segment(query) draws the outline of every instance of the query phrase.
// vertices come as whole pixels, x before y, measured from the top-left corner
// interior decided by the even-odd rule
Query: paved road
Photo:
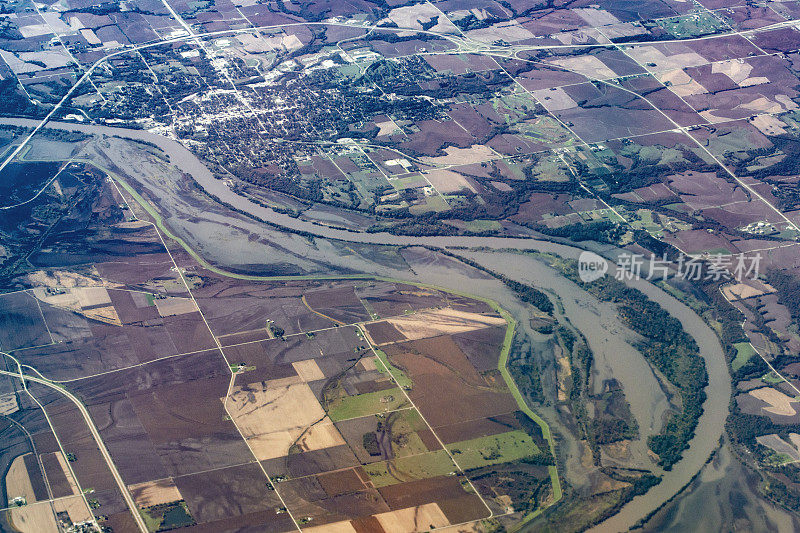
[[[20,379],[21,375],[26,380],[46,386],[60,393],[74,403],[81,413],[105,461],[115,480],[122,495],[126,502],[137,525],[142,533],[148,533],[148,529],[136,505],[115,465],[101,436],[88,411],[81,401],[71,393],[65,389],[44,379],[8,371],[0,370],[0,375],[6,375]]]

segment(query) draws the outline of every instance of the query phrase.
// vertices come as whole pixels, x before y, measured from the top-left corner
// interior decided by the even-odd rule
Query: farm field
[[[246,281],[224,276],[194,264],[175,268],[173,256],[155,241],[153,232],[139,232],[137,240],[152,242],[152,252],[73,269],[41,270],[29,275],[33,288],[0,296],[5,321],[3,342],[9,356],[39,371],[44,381],[34,391],[51,419],[55,434],[36,433],[37,450],[15,458],[6,477],[7,498],[26,502],[8,520],[49,531],[57,521],[40,503],[86,495],[83,513],[76,502],[68,513],[91,521],[100,514],[114,529],[139,524],[150,531],[177,529],[209,531],[228,524],[290,532],[299,524],[322,528],[373,520],[393,530],[419,512],[442,526],[484,519],[510,501],[530,510],[545,506],[553,495],[539,489],[532,504],[523,479],[506,490],[471,483],[472,470],[513,465],[542,452],[543,436],[535,424],[519,424],[519,407],[497,371],[506,329],[512,326],[487,303],[440,290],[387,281]],[[73,403],[58,394],[59,387],[74,395]],[[463,428],[459,420],[475,420]]]

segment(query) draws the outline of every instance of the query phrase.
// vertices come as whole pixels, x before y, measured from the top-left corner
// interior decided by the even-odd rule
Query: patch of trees
[[[800,508],[800,495],[780,480],[772,478],[765,488],[765,494],[768,498],[789,509],[796,511]],[[790,466],[792,466],[796,468],[795,464]]]
[[[540,427],[538,424],[522,411],[516,411],[514,415],[522,430],[531,437],[535,444],[542,450],[549,450],[549,443],[545,440]]]
[[[609,471],[604,472],[614,479],[631,483],[631,485],[620,490],[619,497],[615,500],[614,504],[595,515],[587,522],[582,524],[581,530],[585,530],[604,521],[615,514],[626,504],[631,501],[634,497],[645,493],[652,487],[661,482],[661,477],[649,473],[645,473],[640,476],[633,477],[620,475],[619,472]]]
[[[603,394],[594,397],[596,418],[592,423],[592,432],[596,444],[607,444],[626,439],[632,439],[638,437],[638,425],[633,417],[621,386],[616,380],[608,380],[606,384],[606,390]]]
[[[546,293],[529,285],[518,282],[501,275],[500,279],[507,286],[512,289],[521,300],[534,306],[540,310],[548,314],[552,314],[554,306]]]
[[[439,16],[437,15],[432,17],[429,21],[422,23],[421,24],[421,28],[424,32],[429,30],[438,24],[439,20]]]
[[[12,20],[6,19],[0,20],[0,39],[15,40],[19,40],[23,38],[16,24]]]
[[[413,218],[408,214],[409,218],[394,225],[388,228],[378,225],[368,228],[367,232],[375,233],[384,231],[388,233],[398,235],[421,236],[428,236],[432,235],[439,236],[453,236],[461,233],[456,227],[441,223],[434,217],[425,216],[417,219]]]
[[[702,172],[715,169],[702,162],[699,158],[691,157],[690,160],[666,165],[648,163],[640,159],[638,155],[633,155],[634,162],[632,168],[599,176],[609,188],[609,193],[612,194],[629,192],[635,189],[661,182],[669,175],[690,170]]]
[[[84,141],[91,136],[79,131],[74,131],[51,128],[43,128],[38,134],[48,139],[70,143],[74,143]]]
[[[373,432],[369,432],[364,434],[362,438],[362,442],[363,446],[369,455],[373,456],[377,456],[381,455],[378,440],[376,434]]]
[[[470,14],[457,20],[452,21],[454,25],[458,27],[462,31],[466,31],[470,30],[486,28],[490,26],[491,24],[488,18],[481,20],[477,18],[474,14],[470,13]]]
[[[490,275],[501,281],[517,293],[520,299],[537,307],[539,310],[551,315],[554,308],[546,293],[529,285],[512,280],[503,275],[493,271],[472,260],[442,249],[436,249],[436,251],[453,258],[461,262]]]
[[[545,400],[541,385],[541,379],[539,367],[537,363],[531,358],[527,357],[525,359],[517,358],[509,361],[507,367],[513,379],[521,393],[525,398],[541,404]]]
[[[9,116],[43,117],[45,110],[31,103],[28,97],[21,91],[15,78],[12,77],[0,80],[0,92],[3,96],[3,106],[0,115]]]
[[[277,169],[273,173],[268,169],[255,169],[251,167],[242,165],[237,165],[230,170],[233,174],[247,182],[255,185],[318,202],[323,201],[323,194],[321,188],[321,184],[319,180],[311,180],[302,185],[300,181]]]
[[[595,438],[595,442],[599,444],[607,444],[627,439],[635,438],[638,434],[635,428],[626,420],[622,418],[615,418],[601,417],[594,420],[592,424],[592,429]]]
[[[465,94],[481,97],[488,97],[496,93],[503,87],[511,85],[512,81],[505,74],[498,71],[488,71],[490,72],[470,73],[449,78],[440,78],[436,89],[420,92],[418,86],[416,90],[418,94],[427,94],[433,98],[440,99],[453,98]]]
[[[753,447],[757,444],[756,437],[767,434],[778,433],[783,433],[787,426],[776,425],[772,422],[769,417],[742,413],[737,409],[730,414],[726,422],[726,427],[730,436],[739,444],[743,444],[749,447]]]
[[[542,233],[555,237],[566,238],[576,242],[591,241],[595,241],[605,243],[616,243],[623,232],[624,228],[618,224],[608,221],[600,221],[589,223],[580,223],[572,224],[558,228],[551,228],[544,226],[537,226],[536,229]]]
[[[783,304],[789,311],[794,321],[800,322],[800,279],[786,272],[776,269],[769,269],[766,273],[766,281],[776,289],[779,303]]]
[[[402,36],[399,32],[382,30],[377,28],[362,38],[363,41],[381,41],[389,43],[395,43],[411,41],[428,41],[437,38],[429,34],[419,33],[414,33],[411,35]],[[392,27],[389,23],[384,27],[388,28]]]
[[[800,140],[788,134],[784,134],[770,137],[772,145],[768,148],[753,150],[747,152],[749,157],[744,161],[737,162],[737,170],[741,173],[750,175],[757,179],[766,179],[776,176],[790,176],[800,174]],[[747,167],[752,164],[752,160],[760,157],[764,157],[780,153],[784,153],[786,157],[774,164],[754,171],[747,171]]]
[[[800,207],[800,191],[796,184],[774,184],[772,191],[773,195],[777,198],[778,207],[783,210],[794,210]]]

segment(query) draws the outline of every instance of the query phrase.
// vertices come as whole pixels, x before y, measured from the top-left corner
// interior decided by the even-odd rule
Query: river
[[[141,140],[155,144],[169,156],[172,163],[189,175],[211,195],[232,206],[278,226],[310,233],[321,238],[368,244],[407,246],[419,245],[446,248],[458,247],[497,250],[491,253],[458,251],[513,279],[549,288],[570,304],[566,306],[570,320],[583,332],[592,347],[603,352],[602,359],[623,383],[626,394],[633,405],[634,414],[644,430],[655,423],[652,413],[663,409],[664,405],[641,405],[642,402],[660,402],[657,395],[648,394],[647,389],[653,385],[652,374],[643,362],[616,340],[611,340],[615,332],[602,327],[600,320],[590,325],[591,314],[581,313],[570,302],[586,301],[586,292],[533,257],[510,253],[509,249],[545,252],[576,259],[582,250],[577,247],[534,239],[498,237],[416,237],[376,233],[357,232],[325,226],[277,212],[253,202],[231,190],[223,181],[219,180],[189,151],[176,141],[144,131],[71,123],[49,123],[54,128]],[[731,383],[722,348],[713,330],[692,310],[657,287],[643,280],[628,282],[681,321],[684,328],[696,340],[706,364],[709,378],[707,397],[695,436],[679,462],[669,472],[665,472],[661,483],[622,508],[620,512],[596,527],[594,531],[624,531],[676,494],[699,471],[718,444],[728,413]],[[504,291],[498,291],[495,280],[482,282],[451,269],[447,274],[417,269],[417,273],[429,282],[457,290],[465,290],[498,299],[506,306],[520,309]],[[22,126],[35,126],[36,121],[24,119],[0,119],[0,123]],[[165,186],[161,192],[164,196],[176,193]]]

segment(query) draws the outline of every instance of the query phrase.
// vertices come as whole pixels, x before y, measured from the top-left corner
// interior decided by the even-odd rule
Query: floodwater
[[[669,407],[669,402],[650,366],[631,344],[638,337],[621,323],[613,305],[600,301],[548,266],[530,256],[519,254],[492,252],[459,252],[460,254],[510,278],[549,289],[558,295],[564,308],[564,315],[574,327],[584,335],[594,355],[594,394],[601,392],[604,379],[616,378],[620,383],[631,408],[631,412],[638,424],[641,438],[631,445],[632,459],[627,466],[633,468],[652,468],[655,464],[648,458],[646,446],[647,437],[660,432],[663,414]]]
[[[764,500],[758,493],[759,475],[745,467],[734,457],[726,443],[702,470],[700,474],[678,498],[668,504],[651,518],[642,529],[647,532],[681,533],[687,531],[715,531],[733,529],[740,531],[766,531],[788,533],[800,530],[800,520],[791,513]]]
[[[510,254],[509,249],[548,252],[575,259],[582,250],[575,247],[532,239],[493,237],[420,237],[398,236],[382,233],[363,233],[328,227],[279,213],[254,203],[232,191],[223,181],[217,180],[201,162],[178,142],[143,131],[76,124],[52,123],[51,127],[142,140],[158,145],[179,169],[189,174],[208,192],[226,203],[276,225],[310,233],[321,238],[375,245],[461,247],[495,251],[466,252],[458,251],[513,279],[552,289],[561,297],[568,317],[584,333],[598,360],[598,375],[615,377],[621,381],[635,417],[643,430],[656,429],[667,402],[649,367],[628,344],[630,333],[617,335],[624,330],[608,307],[595,300],[575,285],[532,257]],[[707,397],[697,431],[682,459],[664,477],[662,483],[623,507],[620,512],[596,527],[593,531],[625,531],[677,493],[702,467],[716,447],[723,432],[731,389],[730,379],[721,346],[714,332],[689,308],[657,287],[642,280],[628,283],[640,290],[681,321],[685,330],[696,339],[710,376]],[[448,288],[494,298],[519,318],[522,329],[527,328],[526,311],[510,291],[495,279],[479,279],[450,264],[406,260],[411,272],[390,262],[378,263],[365,261],[361,255],[342,255],[342,245],[319,239],[312,245],[305,239],[285,235],[281,244],[289,262],[291,257],[308,257],[309,250],[338,267],[436,284]],[[193,236],[196,243],[212,237],[215,241],[202,249],[220,248],[222,233],[211,231]],[[158,195],[177,203],[178,190],[163,180]],[[172,215],[166,222],[179,234],[187,234],[180,228],[188,219]],[[281,232],[249,221],[250,231],[263,235]],[[36,121],[21,119],[1,119],[0,123],[28,126],[35,125]],[[216,215],[205,220],[222,228],[231,226],[222,217]],[[224,255],[214,258],[224,267]],[[160,184],[152,181],[147,186],[156,188]],[[237,245],[225,241],[225,247]]]

